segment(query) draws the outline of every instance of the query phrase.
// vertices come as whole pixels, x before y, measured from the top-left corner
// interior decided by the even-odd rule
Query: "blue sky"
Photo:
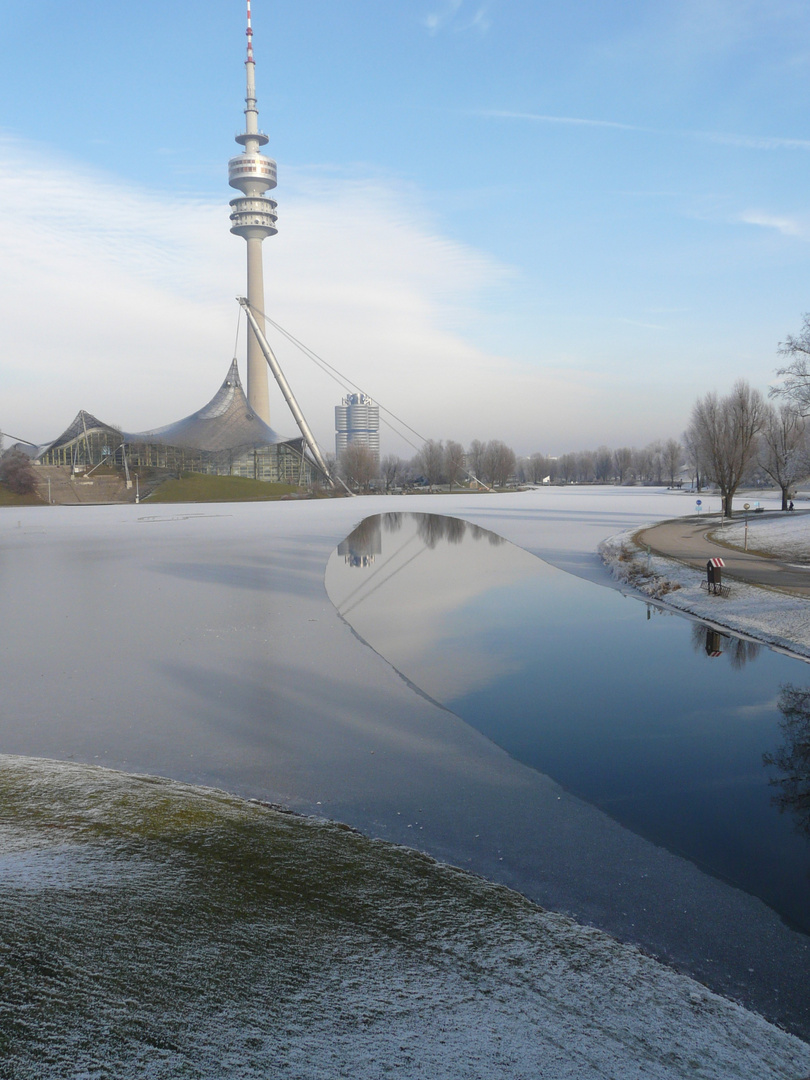
[[[727,390],[740,375],[764,390],[773,379],[777,343],[799,327],[808,303],[810,2],[532,3],[516,0],[346,0],[342,3],[253,1],[260,121],[279,166],[279,235],[265,242],[266,307],[272,316],[428,438],[503,438],[521,452],[559,453],[584,446],[634,444],[680,435],[695,397],[707,389]],[[244,117],[244,1],[125,5],[41,0],[36,9],[4,3],[0,67],[0,270],[8,284],[0,304],[0,428],[42,440],[64,428],[80,406],[129,429],[166,423],[201,406],[220,383],[233,351],[245,244],[228,233],[226,164]],[[321,442],[332,445],[332,409],[342,391],[278,341],[282,361]],[[293,431],[276,396],[273,426]],[[410,448],[383,433],[383,449],[406,453]]]

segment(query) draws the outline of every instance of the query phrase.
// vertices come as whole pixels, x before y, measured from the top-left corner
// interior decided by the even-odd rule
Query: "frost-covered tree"
[[[612,479],[613,473],[614,455],[609,447],[602,445],[595,451],[594,468],[595,476],[596,480],[606,483]]]
[[[784,366],[777,369],[776,374],[783,379],[781,383],[771,387],[769,393],[770,397],[779,397],[795,407],[802,416],[810,415],[810,312],[804,314],[802,328],[797,336],[789,335],[778,347],[778,353],[788,361]]]
[[[674,439],[669,439],[664,445],[662,451],[662,461],[665,474],[669,479],[671,486],[674,486],[677,473],[680,471],[682,460],[683,449],[680,443]]]
[[[766,403],[759,392],[752,389],[745,380],[739,380],[727,396],[720,399],[716,393],[708,393],[694,404],[687,437],[697,446],[705,472],[717,485],[720,491],[724,516],[731,517],[734,494],[756,458],[759,434],[765,422]]]
[[[454,485],[459,483],[466,471],[465,463],[466,459],[465,450],[461,444],[453,440],[447,440],[444,451],[444,473],[452,491]]]
[[[622,447],[617,449],[613,452],[614,466],[614,472],[620,484],[623,484],[629,473],[632,465],[633,455],[633,450],[629,447]]]
[[[766,406],[764,425],[759,439],[758,464],[780,489],[782,500],[782,510],[787,510],[791,491],[796,483],[808,475],[808,447],[806,422],[794,405],[784,402],[778,408],[771,405]]]
[[[381,462],[380,471],[386,494],[395,486],[403,471],[403,463],[398,456],[391,454],[384,457]]]
[[[428,482],[431,492],[434,485],[442,482],[444,478],[445,458],[444,448],[441,441],[430,439],[423,444],[416,457],[416,466]]]

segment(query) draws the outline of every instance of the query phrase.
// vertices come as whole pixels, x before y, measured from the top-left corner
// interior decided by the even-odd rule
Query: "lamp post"
[[[139,504],[139,478],[138,474],[132,474],[135,476],[136,484],[136,493],[135,500],[136,504]]]

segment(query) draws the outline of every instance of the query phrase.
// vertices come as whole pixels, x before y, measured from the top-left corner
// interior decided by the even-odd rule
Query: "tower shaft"
[[[255,413],[268,424],[270,415],[268,375],[266,361],[255,333],[249,327],[247,341],[247,370],[248,402]],[[247,237],[247,299],[263,333],[265,332],[262,237]]]
[[[260,328],[264,332],[264,299],[262,243],[266,236],[276,235],[277,203],[265,196],[265,192],[276,187],[276,162],[261,153],[259,148],[267,144],[269,138],[258,128],[258,113],[255,89],[255,66],[253,54],[250,0],[247,0],[247,37],[245,131],[236,136],[236,142],[244,147],[243,152],[229,160],[229,184],[242,192],[242,196],[231,200],[231,232],[243,237],[247,243],[247,297]],[[248,328],[247,389],[248,402],[256,415],[269,424],[269,396],[267,370],[262,351],[253,329]]]

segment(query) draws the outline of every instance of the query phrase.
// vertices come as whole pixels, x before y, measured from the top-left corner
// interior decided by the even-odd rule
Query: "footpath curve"
[[[708,559],[721,556],[725,565],[723,575],[751,585],[761,586],[810,599],[810,566],[802,566],[765,555],[746,552],[709,538],[707,534],[721,529],[720,519],[710,521],[705,518],[686,517],[668,521],[642,530],[634,537],[639,545],[648,546],[655,554],[675,560],[705,572]]]

